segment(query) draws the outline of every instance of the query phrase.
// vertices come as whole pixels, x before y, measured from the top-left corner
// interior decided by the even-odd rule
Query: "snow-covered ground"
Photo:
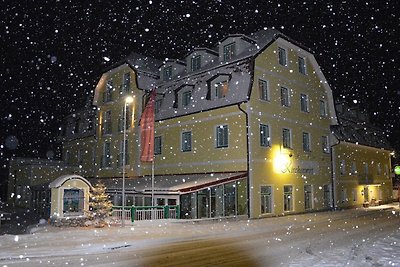
[[[322,212],[254,220],[186,221],[141,221],[125,227],[113,226],[105,228],[56,228],[48,226],[33,228],[31,234],[19,235],[0,235],[0,266],[346,266],[400,266],[400,222],[398,202],[393,204],[365,209],[364,208],[330,212]]]

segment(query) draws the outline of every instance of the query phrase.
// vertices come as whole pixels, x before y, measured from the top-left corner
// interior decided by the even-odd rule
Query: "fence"
[[[129,221],[133,222],[136,220],[148,220],[171,219],[179,219],[180,209],[179,205],[174,206],[139,206],[125,207],[124,213],[125,217],[124,216],[125,221]],[[122,214],[123,214],[121,206],[114,206],[113,209],[112,216],[118,220],[122,220]]]

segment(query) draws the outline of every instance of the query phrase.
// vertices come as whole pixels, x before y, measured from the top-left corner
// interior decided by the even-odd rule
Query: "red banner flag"
[[[152,162],[154,157],[154,114],[154,110],[156,94],[156,90],[154,88],[150,95],[150,97],[142,114],[140,122],[141,142],[141,155],[140,159],[144,162]]]

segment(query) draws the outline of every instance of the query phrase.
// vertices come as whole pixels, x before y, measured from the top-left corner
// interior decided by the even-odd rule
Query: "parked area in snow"
[[[351,266],[400,266],[399,203],[374,207],[304,214],[253,220],[207,220],[191,221],[179,220],[139,221],[123,228],[116,225],[104,228],[58,228],[45,225],[30,228],[31,234],[14,235],[6,234],[0,237],[0,266],[7,266],[180,266]]]

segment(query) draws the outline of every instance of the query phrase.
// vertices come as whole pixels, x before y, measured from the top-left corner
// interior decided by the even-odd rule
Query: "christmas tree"
[[[98,182],[92,189],[90,195],[91,217],[95,222],[95,225],[100,226],[104,226],[105,224],[105,219],[111,215],[112,207],[113,206],[110,200],[109,199],[108,194],[106,194],[106,188],[104,184],[100,182]]]

